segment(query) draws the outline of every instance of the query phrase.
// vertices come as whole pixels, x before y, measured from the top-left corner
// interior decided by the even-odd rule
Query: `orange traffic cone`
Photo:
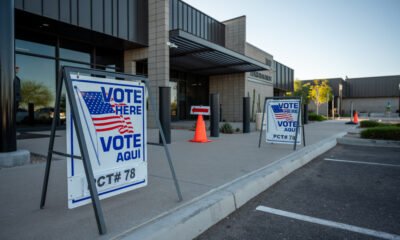
[[[201,114],[199,114],[198,117],[196,125],[195,133],[194,138],[189,142],[194,142],[203,143],[212,142],[208,140],[206,134],[206,128],[205,123]]]
[[[359,120],[358,122],[358,113],[355,111],[353,120],[354,124],[358,124]]]

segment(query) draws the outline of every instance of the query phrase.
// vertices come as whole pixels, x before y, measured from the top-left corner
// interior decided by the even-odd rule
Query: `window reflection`
[[[63,84],[62,89],[61,97],[60,102],[60,116],[61,124],[63,124],[63,119],[65,119],[66,105],[66,93],[65,84]],[[87,64],[81,64],[72,62],[64,61],[60,61],[60,67],[66,66],[75,67],[85,68],[89,69],[91,65]]]
[[[170,80],[169,85],[171,88],[171,100],[170,104],[171,112],[171,117],[173,121],[179,120],[178,119],[178,83]]]
[[[26,31],[17,31],[16,34],[19,39],[15,39],[15,52],[16,64],[19,68],[19,72],[16,74],[21,80],[21,99],[18,106],[16,120],[18,128],[25,127],[31,128],[32,126],[49,128],[54,117],[54,107],[56,95],[57,78],[58,74],[57,67],[68,66],[86,68],[95,68],[113,72],[118,71],[123,71],[123,51],[97,47],[96,49],[93,45],[52,37],[47,35],[39,36],[32,32]],[[60,121],[57,125],[65,125],[66,100],[66,92],[65,85],[63,85],[60,101]]]
[[[136,74],[143,75],[147,76],[148,74],[148,63],[147,59],[142,60],[136,61]]]
[[[60,58],[65,59],[67,59],[75,61],[90,63],[91,59],[91,57],[90,53],[73,50],[70,49],[60,48]]]
[[[55,55],[55,46],[48,45],[34,42],[27,41],[19,39],[15,39],[15,50],[19,52],[34,54],[38,54],[40,55],[54,57]]]
[[[93,49],[94,48],[89,45],[83,44],[85,43],[80,43],[73,41],[65,40],[61,40],[60,42],[59,55],[61,59],[76,61],[86,63],[91,63],[91,54]]]
[[[17,112],[17,123],[26,124],[31,124],[36,123],[45,125],[51,123],[54,111],[55,89],[55,80],[56,76],[55,69],[55,60],[31,56],[16,54],[16,64],[19,68],[17,75],[21,80],[21,99],[19,104],[19,108]]]
[[[75,67],[85,68],[89,69],[90,68],[90,64],[82,64],[73,62],[65,61],[60,61],[60,67],[66,66]]]
[[[123,53],[122,51],[106,49],[102,48],[96,48],[96,57],[95,55],[96,68],[99,69],[110,71],[122,71],[123,69],[122,65],[124,64],[122,63],[123,57]]]

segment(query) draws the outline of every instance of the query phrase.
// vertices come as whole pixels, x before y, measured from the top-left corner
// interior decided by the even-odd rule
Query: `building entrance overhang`
[[[184,31],[178,29],[178,30],[170,30],[170,46],[174,46],[170,48],[170,64],[172,69],[181,70],[201,75],[215,75],[237,73],[257,71],[270,70],[269,66],[244,55],[198,37]]]

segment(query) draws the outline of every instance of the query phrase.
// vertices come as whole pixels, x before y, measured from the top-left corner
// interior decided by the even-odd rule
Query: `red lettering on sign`
[[[191,111],[196,112],[207,113],[210,111],[207,109],[193,108],[193,110]]]

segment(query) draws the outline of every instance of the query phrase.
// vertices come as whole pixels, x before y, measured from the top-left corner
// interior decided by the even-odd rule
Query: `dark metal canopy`
[[[171,68],[174,69],[187,71],[193,73],[204,75],[213,75],[246,72],[269,70],[270,67],[258,61],[236,52],[188,33],[181,30],[172,30],[170,33],[170,42],[178,47],[176,48],[170,48],[170,60]]]

